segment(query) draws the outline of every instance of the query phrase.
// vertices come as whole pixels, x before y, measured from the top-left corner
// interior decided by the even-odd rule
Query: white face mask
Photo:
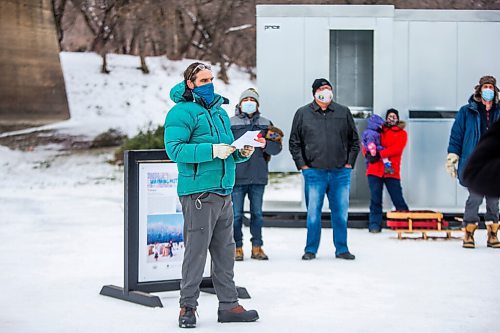
[[[257,103],[254,101],[245,101],[241,103],[241,111],[245,113],[250,114],[255,113],[257,110]]]
[[[316,92],[314,96],[316,100],[321,102],[324,103],[329,103],[332,101],[333,97],[333,93],[331,90],[325,89],[326,90],[318,91]]]

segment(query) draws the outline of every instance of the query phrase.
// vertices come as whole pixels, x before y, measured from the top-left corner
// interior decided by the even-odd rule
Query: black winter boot
[[[306,252],[302,257],[302,260],[311,260],[316,258],[316,255],[315,254],[310,252]]]
[[[349,252],[344,252],[346,253],[336,254],[336,258],[348,260],[353,260],[355,259],[355,255],[354,255]]]
[[[233,308],[225,310],[218,310],[218,322],[224,323],[225,322],[253,322],[259,319],[258,314],[256,310],[246,310],[240,305]]]
[[[179,320],[179,327],[182,328],[195,328],[196,326],[196,308],[192,308],[185,306],[187,307],[183,307],[180,309]]]

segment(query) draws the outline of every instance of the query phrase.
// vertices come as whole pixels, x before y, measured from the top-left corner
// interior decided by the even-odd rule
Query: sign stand
[[[171,163],[164,150],[139,150],[135,151],[126,151],[124,155],[124,266],[124,287],[120,287],[113,285],[104,285],[99,294],[151,307],[163,307],[162,303],[159,297],[148,293],[180,290],[180,279],[170,280],[139,282],[139,212],[139,163]],[[200,285],[200,290],[209,293],[216,294],[211,277],[204,277]],[[238,297],[243,299],[251,297],[246,289],[242,287],[237,287]]]

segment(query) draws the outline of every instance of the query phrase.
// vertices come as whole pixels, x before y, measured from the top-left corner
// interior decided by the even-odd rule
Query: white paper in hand
[[[232,147],[233,145],[236,149],[240,149],[242,148],[246,145],[254,147],[263,147],[264,145],[263,143],[256,141],[260,132],[259,130],[255,131],[248,131],[245,133],[239,138],[232,143]]]

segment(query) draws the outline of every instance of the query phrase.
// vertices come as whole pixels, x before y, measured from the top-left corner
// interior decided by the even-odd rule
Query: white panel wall
[[[271,169],[282,171],[297,171],[288,149],[288,142],[293,116],[298,107],[303,104],[307,93],[304,89],[304,70],[306,47],[304,40],[304,18],[270,17],[257,17],[257,70],[258,86],[260,97],[260,105],[263,115],[268,117],[285,132],[285,136],[282,153],[271,159]]]
[[[399,112],[401,120],[408,122],[409,116],[409,95],[408,72],[409,50],[408,46],[409,42],[408,36],[409,22],[394,21],[393,28],[393,55],[392,70],[393,78],[392,107],[396,108]],[[409,143],[405,150],[400,171],[404,197],[408,198],[411,188],[411,179],[408,172],[409,162]],[[390,200],[386,199],[384,205],[387,210],[393,206]],[[411,133],[409,133],[409,140],[411,140]],[[386,192],[385,198],[389,198]]]
[[[393,102],[393,91],[392,87],[393,83],[393,53],[387,51],[393,49],[393,18],[377,18],[374,34],[374,113],[384,116],[387,109],[394,107]]]
[[[480,77],[486,75],[493,75],[500,81],[500,44],[499,40],[500,32],[500,22],[458,22],[458,55],[457,78],[457,99],[456,104],[457,108],[467,103],[468,99],[473,92],[474,87],[478,82]]]
[[[447,174],[445,169],[446,153],[448,143],[447,139],[453,120],[449,119],[430,120],[426,119],[416,119],[411,121],[408,125],[407,131],[409,135],[409,140],[403,158],[405,162],[404,166],[407,171],[407,176],[403,182],[406,198],[411,209],[429,209],[429,207],[455,207],[457,204],[457,189],[456,182]]]
[[[457,79],[457,24],[454,22],[409,22],[409,68],[410,108],[413,110],[455,110],[456,93],[455,83]]]
[[[302,105],[312,102],[313,98],[312,91],[312,84],[315,79],[320,78],[327,78],[330,82],[329,74],[330,40],[329,29],[329,22],[328,18],[322,17],[309,17],[305,19],[304,29],[306,38],[304,42],[305,46],[304,80],[303,83],[304,99]]]
[[[409,63],[408,65],[409,59],[409,23],[406,21],[394,21],[393,36],[393,49],[392,56],[393,85],[394,89],[392,94],[393,98],[392,103],[393,107],[399,110],[401,118],[405,120],[409,118],[408,109],[409,111]]]

